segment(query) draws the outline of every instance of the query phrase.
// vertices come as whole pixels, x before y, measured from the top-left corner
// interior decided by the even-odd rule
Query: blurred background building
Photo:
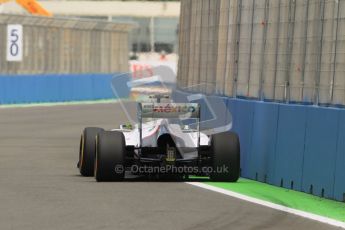
[[[171,54],[177,54],[178,45],[178,28],[180,8],[180,1],[86,1],[73,1],[43,0],[39,3],[56,17],[75,18],[102,21],[110,21],[122,23],[129,23],[135,26],[129,33],[129,49],[132,53],[132,58],[135,58],[135,53],[142,53],[153,52]],[[10,14],[25,14],[26,12],[14,2],[9,2],[1,6],[0,12]]]

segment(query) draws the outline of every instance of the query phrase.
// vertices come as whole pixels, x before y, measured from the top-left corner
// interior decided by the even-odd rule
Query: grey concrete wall
[[[345,0],[183,0],[181,7],[180,60],[179,64],[178,75],[180,86],[207,91],[216,89],[217,93],[235,97],[246,97],[264,100],[270,100],[319,104],[345,104]]]

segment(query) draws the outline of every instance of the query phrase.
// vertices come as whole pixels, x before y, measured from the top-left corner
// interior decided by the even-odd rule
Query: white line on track
[[[333,219],[314,214],[307,212],[291,208],[266,201],[251,197],[238,193],[227,190],[209,185],[203,183],[197,182],[185,182],[188,184],[216,192],[229,196],[237,198],[242,200],[260,205],[274,209],[299,216],[316,221],[327,224],[345,229],[345,222],[338,221]]]

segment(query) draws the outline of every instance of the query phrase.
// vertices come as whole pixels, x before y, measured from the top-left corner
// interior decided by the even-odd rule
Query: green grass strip
[[[319,197],[305,193],[287,189],[263,183],[247,179],[242,178],[236,183],[225,183],[211,182],[205,181],[206,184],[245,195],[291,208],[311,213],[341,221],[345,222],[345,203]]]

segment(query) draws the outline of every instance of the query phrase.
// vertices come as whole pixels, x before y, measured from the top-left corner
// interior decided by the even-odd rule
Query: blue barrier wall
[[[307,105],[287,104],[240,99],[226,98],[226,105],[232,116],[233,125],[231,129],[239,134],[241,145],[241,176],[274,185],[305,192],[324,197],[344,201],[345,197],[345,109],[320,107]],[[172,97],[178,102],[186,102],[188,93],[175,91]],[[207,109],[201,107],[202,119],[209,117]],[[222,111],[215,111],[221,114]]]
[[[345,110],[339,112],[339,124],[338,129],[339,129],[338,133],[337,152],[336,161],[334,189],[334,198],[338,200],[342,200],[345,201],[345,148]]]
[[[256,175],[250,170],[250,166],[252,162],[251,151],[252,136],[253,128],[254,107],[252,101],[246,101],[244,100],[239,103],[235,100],[230,99],[228,103],[229,108],[231,112],[231,106],[235,107],[232,113],[233,119],[233,130],[238,133],[241,145],[241,169],[242,169],[241,173],[243,177],[254,179]]]
[[[275,163],[275,179],[273,184],[287,188],[292,189],[302,190],[303,155],[304,153],[305,133],[306,129],[306,106],[290,105],[283,105],[278,107],[279,109],[279,114],[277,126],[277,133],[275,155],[276,158]]]
[[[241,168],[242,176],[271,184],[309,193],[316,195],[343,201],[345,196],[345,110],[338,108],[329,108],[301,105],[294,105],[233,99],[229,99],[228,106],[233,116],[233,130],[239,134],[241,145]]]
[[[56,74],[42,75],[22,75],[0,76],[0,104],[30,103],[49,102],[56,102],[75,101],[86,100],[109,99],[121,96],[122,97],[128,96],[128,88],[124,87],[121,81],[117,84],[123,86],[118,88],[118,94],[115,96],[112,89],[111,84],[113,77],[122,74],[118,73],[116,74],[84,74],[80,75],[76,74],[70,74],[60,75]]]
[[[335,169],[338,135],[339,110],[328,108],[319,108],[307,107],[307,116],[305,142],[303,169],[302,175],[303,177],[302,190],[306,192],[310,191],[318,196],[323,194],[327,197],[333,197],[334,187],[334,181]]]

